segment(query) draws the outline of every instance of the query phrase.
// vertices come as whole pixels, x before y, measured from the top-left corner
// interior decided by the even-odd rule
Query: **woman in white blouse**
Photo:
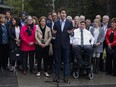
[[[20,54],[21,53],[17,51],[21,51],[19,50],[20,48],[20,23],[18,18],[17,17],[13,17],[12,20],[12,24],[9,28],[9,34],[10,48],[10,55],[9,53],[10,57],[10,61],[11,67],[10,69],[12,72],[15,68],[15,63],[17,60],[17,66],[19,70],[21,68],[19,67],[21,64],[21,59],[19,58]]]

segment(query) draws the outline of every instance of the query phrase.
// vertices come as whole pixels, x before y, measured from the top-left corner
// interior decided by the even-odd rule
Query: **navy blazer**
[[[0,23],[0,44],[2,44],[2,25]],[[7,35],[9,36],[8,29],[8,25],[6,24],[5,24],[7,31]],[[8,36],[8,41],[9,39],[9,38]]]
[[[56,32],[57,30],[56,34],[56,38],[54,43],[54,47],[57,48],[61,48],[62,47],[64,49],[69,49],[70,47],[70,42],[69,33],[66,31],[74,29],[73,28],[72,22],[66,19],[65,25],[62,33],[61,28],[60,20],[57,20],[54,24],[53,30],[54,29]]]
[[[47,23],[47,25],[51,30],[52,28],[52,21],[51,21]]]

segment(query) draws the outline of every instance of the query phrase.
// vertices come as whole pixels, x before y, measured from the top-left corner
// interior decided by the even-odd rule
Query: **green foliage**
[[[116,0],[55,0],[55,9],[57,12],[60,8],[65,7],[68,11],[68,15],[71,15],[73,17],[77,15],[85,15],[86,17],[87,18],[94,19],[95,15],[99,14],[103,16],[103,15],[108,14],[109,16],[113,16],[111,15],[115,16],[116,15],[116,11],[114,11],[114,10],[116,6],[115,4]],[[43,16],[47,16],[50,11],[51,13],[53,9],[52,6],[53,8],[52,4],[52,0],[25,0],[25,8],[24,8],[27,13],[31,15],[34,15],[38,17],[45,15]],[[19,14],[22,10],[22,0],[3,0],[9,5],[15,7],[14,13],[17,14]]]
[[[12,7],[14,7],[13,14],[17,15],[21,15],[20,14],[22,10],[22,0],[4,0],[6,4]],[[24,10],[28,12],[31,11],[30,5],[28,0],[27,0],[24,2],[25,8],[24,6]]]

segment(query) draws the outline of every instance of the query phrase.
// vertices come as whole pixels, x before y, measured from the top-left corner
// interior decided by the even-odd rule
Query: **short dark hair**
[[[10,13],[11,16],[12,14],[12,12],[10,11],[6,11],[6,13]]]
[[[85,23],[86,25],[86,22],[84,21],[79,22],[81,23]]]
[[[67,10],[64,8],[62,8],[59,10],[60,14],[63,10],[64,11],[67,13]]]

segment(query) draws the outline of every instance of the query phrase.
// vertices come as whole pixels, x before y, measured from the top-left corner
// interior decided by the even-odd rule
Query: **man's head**
[[[27,14],[25,13],[27,12],[23,11],[21,13],[21,18],[24,19],[25,19]]]
[[[52,21],[56,21],[57,19],[57,14],[58,13],[54,12],[52,14]]]
[[[6,11],[6,18],[10,19],[11,17],[11,12],[10,11]]]
[[[96,15],[95,19],[99,19],[101,22],[101,15]]]
[[[85,21],[85,16],[83,15],[80,16],[80,21]]]
[[[86,26],[90,26],[91,24],[91,20],[90,19],[86,19]]]
[[[85,27],[85,21],[81,21],[79,27],[80,29],[84,29]]]
[[[67,14],[67,10],[63,8],[63,9],[60,10],[60,14],[61,20],[64,20],[66,18]]]
[[[104,15],[103,18],[103,23],[106,24],[109,22],[109,16],[108,15]]]

